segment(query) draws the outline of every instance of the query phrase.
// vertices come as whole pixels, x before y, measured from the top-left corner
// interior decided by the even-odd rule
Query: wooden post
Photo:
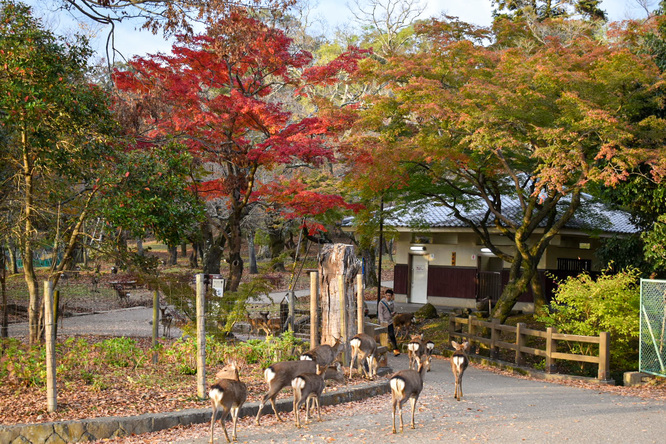
[[[524,355],[522,351],[525,341],[524,335],[520,332],[527,327],[525,323],[518,323],[516,327],[516,344],[517,348],[515,356],[515,361],[517,365],[524,365]]]
[[[196,318],[197,340],[197,394],[200,399],[206,399],[206,387],[205,348],[206,343],[205,334],[205,299],[204,274],[196,274]]]
[[[497,318],[493,318],[491,322],[491,328],[490,351],[490,359],[497,359],[499,355],[499,350],[496,344],[497,340],[498,332],[497,325],[499,321]]]
[[[607,332],[601,332],[600,335],[599,353],[599,357],[598,380],[610,380],[610,334]]]
[[[554,360],[552,357],[552,353],[556,351],[556,344],[551,335],[557,331],[552,327],[547,327],[546,332],[546,358],[545,369],[546,373],[552,373],[555,371]]]
[[[468,333],[469,337],[468,339],[470,342],[471,343],[472,336],[474,336],[475,330],[473,325],[474,317],[471,315],[469,315],[468,318]]]
[[[310,272],[310,347],[312,348],[319,345],[319,335],[318,337],[319,330],[318,307],[318,272]]]
[[[47,411],[51,413],[56,411],[57,407],[56,363],[55,348],[54,322],[53,303],[53,283],[50,281],[44,281],[44,305],[45,323],[46,367],[47,379],[46,377],[47,393]]]
[[[364,320],[364,305],[363,278],[363,274],[357,274],[357,328],[357,333],[363,333],[365,321]]]
[[[159,335],[159,299],[157,290],[155,290],[153,296],[153,311],[152,318],[153,316],[152,337],[152,345],[155,350],[157,345],[157,339]],[[156,350],[153,355],[152,360],[153,364],[158,364],[158,354]]]

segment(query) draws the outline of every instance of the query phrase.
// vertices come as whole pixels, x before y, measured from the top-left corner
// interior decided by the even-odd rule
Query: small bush
[[[602,332],[609,332],[611,337],[611,368],[624,371],[637,369],[638,359],[639,317],[640,294],[639,283],[640,271],[631,267],[616,274],[609,274],[606,269],[595,281],[586,273],[560,282],[547,312],[537,318],[548,326],[555,327],[562,333],[595,336]],[[590,354],[596,350],[592,344],[571,344],[573,353]]]

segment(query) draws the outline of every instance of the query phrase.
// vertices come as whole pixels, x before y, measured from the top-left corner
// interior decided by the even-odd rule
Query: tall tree
[[[360,177],[377,177],[374,186],[397,179],[407,201],[430,199],[439,202],[475,232],[482,243],[510,265],[510,279],[493,314],[505,320],[519,296],[532,286],[537,305],[544,302],[536,268],[548,244],[581,205],[581,195],[588,181],[595,180],[612,185],[625,178],[628,169],[649,158],[657,162],[666,122],[652,112],[662,107],[655,90],[663,79],[653,61],[582,36],[566,41],[551,38],[543,44],[512,48],[474,44],[460,33],[460,23],[436,22],[418,28],[429,50],[391,59],[387,65],[368,65],[367,73],[390,84],[393,96],[369,98],[367,110],[361,116],[358,146],[368,147],[368,163],[357,171]],[[496,245],[496,234],[512,241],[511,249]],[[378,172],[393,171],[390,178]]]
[[[229,269],[229,289],[235,291],[240,281],[243,269],[241,224],[252,206],[261,196],[256,193],[259,169],[274,170],[284,165],[316,165],[335,161],[334,152],[327,143],[327,131],[339,124],[332,115],[319,117],[307,116],[305,110],[312,105],[302,100],[310,85],[327,82],[340,71],[355,69],[357,54],[345,54],[324,67],[309,67],[313,57],[306,51],[292,50],[291,41],[282,31],[268,26],[241,10],[236,10],[228,16],[211,23],[206,35],[191,38],[181,37],[173,49],[173,54],[134,59],[130,64],[131,70],[114,74],[118,88],[136,93],[137,110],[149,110],[142,104],[158,102],[164,105],[161,109],[151,108],[151,114],[138,112],[153,128],[146,136],[156,141],[172,135],[182,141],[206,171],[196,187],[198,195],[208,203],[207,220],[202,227],[204,239],[203,267],[205,273],[220,273],[220,261],[225,250]],[[275,93],[280,90],[291,93],[292,102],[277,101]],[[297,203],[306,192],[292,187],[293,203]],[[300,181],[297,176],[283,184],[287,188]],[[274,184],[282,183],[281,178],[275,177]]]
[[[18,217],[13,226],[15,236],[19,241],[24,273],[30,296],[29,308],[30,340],[34,343],[39,339],[40,331],[41,297],[33,264],[33,254],[41,239],[41,228],[49,217],[69,214],[69,224],[61,229],[59,236],[65,245],[63,258],[52,277],[56,284],[60,272],[70,259],[82,225],[89,213],[90,205],[99,189],[98,179],[109,159],[107,141],[114,128],[108,100],[104,93],[86,81],[87,60],[91,52],[85,40],[66,41],[45,30],[41,23],[32,16],[30,8],[23,4],[5,0],[0,3],[0,52],[4,66],[0,74],[0,123],[5,140],[3,152],[5,162],[12,167],[12,178]]]

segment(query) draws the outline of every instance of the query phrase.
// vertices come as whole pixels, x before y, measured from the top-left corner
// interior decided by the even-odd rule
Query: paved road
[[[312,422],[300,430],[295,427],[291,413],[287,414],[285,423],[277,423],[271,415],[264,415],[261,428],[254,427],[250,418],[243,420],[238,429],[239,442],[320,442],[423,443],[437,441],[457,442],[526,443],[555,443],[568,442],[592,444],[601,443],[666,443],[666,403],[605,393],[592,390],[504,376],[470,367],[464,376],[465,395],[459,403],[453,399],[453,380],[448,359],[438,359],[433,362],[433,371],[427,374],[424,391],[417,405],[416,430],[409,429],[409,402],[403,412],[406,428],[402,434],[391,435],[391,417],[390,394],[362,402],[330,407],[323,412],[323,422]],[[208,442],[207,425],[201,425],[188,431],[190,437],[176,442],[180,443],[203,444]],[[404,354],[397,358],[391,357],[390,362],[394,369],[406,368],[408,360]],[[222,432],[216,425],[216,443],[225,442]]]

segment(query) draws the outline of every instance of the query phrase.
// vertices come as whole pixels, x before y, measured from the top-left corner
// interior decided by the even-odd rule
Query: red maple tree
[[[202,229],[204,237],[204,273],[219,273],[221,256],[227,251],[226,259],[230,266],[229,290],[236,290],[243,270],[241,255],[241,223],[248,213],[250,206],[265,199],[267,192],[292,195],[292,199],[283,200],[284,205],[312,199],[307,189],[294,184],[299,178],[281,179],[258,193],[260,182],[273,180],[285,165],[303,164],[316,167],[335,160],[335,134],[342,125],[335,112],[316,114],[308,109],[320,109],[326,101],[320,97],[315,102],[316,86],[334,83],[340,72],[353,72],[364,52],[352,49],[326,66],[313,66],[313,57],[309,52],[295,49],[290,38],[282,31],[251,17],[245,11],[239,10],[210,25],[206,34],[193,37],[180,37],[169,55],[160,54],[131,60],[129,70],[115,72],[116,87],[132,96],[132,110],[148,130],[141,136],[157,143],[170,137],[181,139],[203,168],[202,181],[196,184],[197,195],[209,202],[208,219]],[[320,207],[345,206],[340,198],[317,198]],[[289,209],[290,214],[298,214],[311,208],[297,205]]]

